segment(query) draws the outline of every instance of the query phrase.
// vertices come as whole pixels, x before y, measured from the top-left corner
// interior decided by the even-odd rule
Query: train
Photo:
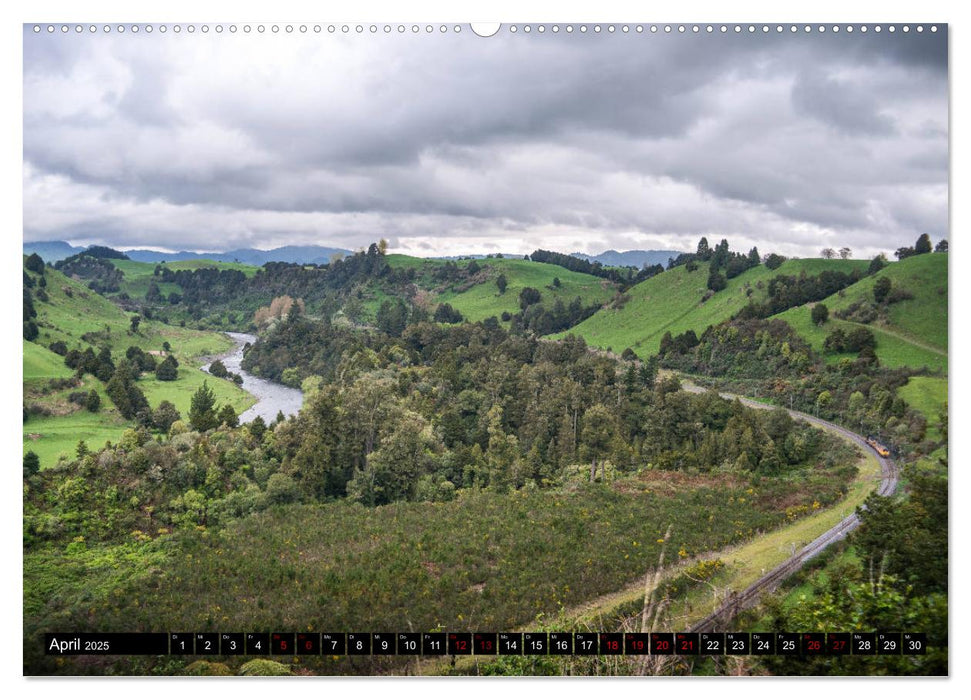
[[[866,439],[866,443],[877,452],[880,456],[885,457],[890,457],[890,450],[885,446],[873,438],[868,436]]]

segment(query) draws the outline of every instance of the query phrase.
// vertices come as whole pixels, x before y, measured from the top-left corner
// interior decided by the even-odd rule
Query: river
[[[257,403],[239,416],[240,423],[246,423],[260,416],[268,423],[274,420],[280,411],[288,417],[298,414],[303,402],[303,391],[293,388],[252,375],[241,368],[245,343],[253,344],[258,339],[254,335],[235,332],[225,333],[235,342],[235,348],[220,357],[229,373],[239,373],[243,379],[242,388],[257,399]],[[208,372],[209,362],[201,368]]]

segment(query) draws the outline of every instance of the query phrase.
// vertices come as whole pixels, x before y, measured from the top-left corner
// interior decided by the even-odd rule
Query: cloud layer
[[[527,252],[539,246],[568,252],[651,247],[691,249],[701,235],[729,239],[733,246],[810,256],[826,246],[849,246],[862,256],[912,243],[921,232],[946,238],[948,227],[948,90],[946,32],[897,34],[508,34],[482,40],[469,32],[427,35],[35,34],[24,28],[24,238],[200,250],[316,242],[355,248],[384,236],[399,250],[418,253]]]

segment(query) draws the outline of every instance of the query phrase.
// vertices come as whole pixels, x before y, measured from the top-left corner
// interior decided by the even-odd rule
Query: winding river
[[[293,388],[252,375],[241,368],[245,343],[253,344],[258,339],[254,335],[235,332],[225,333],[235,342],[235,348],[220,357],[229,372],[240,374],[243,379],[242,388],[257,399],[257,403],[239,416],[240,423],[250,422],[258,416],[268,423],[274,420],[280,410],[288,417],[298,414],[303,402],[303,391]],[[211,361],[201,368],[207,372]]]

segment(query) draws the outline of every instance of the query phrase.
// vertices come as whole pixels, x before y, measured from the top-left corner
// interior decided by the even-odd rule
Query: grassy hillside
[[[60,356],[46,348],[35,343],[25,343],[23,349],[23,379],[25,384],[42,382],[50,379],[72,377],[73,371],[64,364],[64,359]]]
[[[877,342],[876,353],[882,364],[889,368],[907,367],[918,369],[926,368],[932,372],[947,371],[947,356],[946,352],[927,347],[923,347],[901,337],[892,331],[888,332],[873,326],[869,326]],[[835,319],[831,312],[829,321],[821,326],[815,326],[811,321],[809,305],[788,310],[774,317],[787,321],[796,332],[810,343],[816,351],[822,354],[826,336],[838,327],[848,332],[861,324]],[[828,363],[835,363],[844,358],[855,358],[857,353],[826,353],[824,357]],[[828,304],[828,299],[822,302]]]
[[[501,317],[503,312],[515,313],[519,311],[519,293],[528,286],[541,291],[543,305],[551,306],[558,298],[566,305],[579,296],[585,306],[604,303],[612,297],[616,287],[610,281],[587,274],[571,271],[555,265],[514,258],[476,260],[482,270],[476,277],[475,284],[444,285],[433,278],[434,268],[444,265],[446,261],[434,261],[400,255],[389,255],[387,261],[393,267],[416,270],[416,285],[430,292],[431,304],[449,303],[471,321],[479,321],[492,316]],[[506,292],[500,295],[495,281],[501,273],[507,280]],[[456,261],[460,267],[466,268],[472,261]],[[560,287],[554,287],[554,278],[560,279]]]
[[[50,466],[61,454],[73,454],[78,441],[83,438],[91,448],[100,447],[107,440],[117,440],[131,424],[122,418],[104,392],[103,383],[88,375],[78,387],[54,389],[49,386],[50,380],[71,377],[74,372],[64,365],[63,358],[47,349],[53,341],[64,341],[68,348],[110,347],[116,361],[123,357],[127,348],[136,345],[145,350],[162,350],[163,342],[168,342],[180,363],[178,380],[160,383],[152,374],[143,375],[138,383],[153,408],[163,399],[172,401],[185,418],[193,394],[206,379],[215,392],[218,404],[231,403],[238,413],[252,405],[255,400],[231,382],[214,378],[200,370],[199,356],[222,352],[233,346],[225,335],[170,326],[154,321],[142,321],[136,334],[130,331],[130,315],[82,284],[48,267],[45,272],[48,301],[33,300],[40,332],[36,342],[23,342],[24,401],[26,405],[36,404],[53,414],[49,416],[33,415],[23,424],[23,446],[39,454],[42,467]],[[101,410],[92,414],[66,400],[70,392],[97,390],[102,399]]]
[[[873,301],[873,286],[882,276],[891,279],[894,288],[901,288],[912,294],[913,298],[890,304],[885,318],[867,324],[877,339],[876,354],[886,367],[928,368],[931,372],[947,371],[948,327],[948,254],[926,254],[905,259],[891,264],[876,275],[869,277],[822,301],[830,310],[830,320],[820,328],[812,324],[810,305],[794,308],[776,316],[786,321],[821,353],[826,336],[839,326],[849,331],[860,324],[835,318],[835,312],[845,309],[856,303]],[[840,359],[840,355],[828,355],[827,360],[834,363]]]
[[[46,346],[57,340],[64,341],[68,348],[109,345],[116,355],[135,344],[146,350],[161,350],[163,342],[168,341],[175,350],[179,359],[221,352],[233,346],[231,341],[221,334],[176,327],[153,321],[142,320],[137,333],[130,333],[130,320],[133,315],[122,310],[111,301],[87,288],[82,282],[67,278],[62,273],[48,268],[45,273],[48,283],[45,290],[49,298],[48,302],[34,301],[38,316],[35,320],[40,330],[36,343]],[[96,333],[96,339],[90,343],[81,338],[86,333]]]
[[[935,440],[940,439],[939,418],[948,400],[948,379],[940,377],[928,377],[914,376],[909,379],[907,384],[898,390],[898,394],[911,406],[925,417],[928,423],[928,437]]]
[[[750,301],[765,298],[765,284],[775,275],[814,275],[825,269],[848,272],[866,267],[867,261],[806,259],[786,261],[778,270],[770,270],[760,265],[729,281],[726,289],[705,300],[707,290],[708,264],[702,262],[694,272],[688,272],[685,266],[676,267],[631,288],[626,294],[631,298],[620,308],[606,308],[565,333],[557,334],[554,339],[570,333],[583,336],[589,344],[619,352],[630,346],[642,359],[657,354],[662,336],[669,330],[673,336],[691,329],[700,335],[708,326],[726,320]]]

